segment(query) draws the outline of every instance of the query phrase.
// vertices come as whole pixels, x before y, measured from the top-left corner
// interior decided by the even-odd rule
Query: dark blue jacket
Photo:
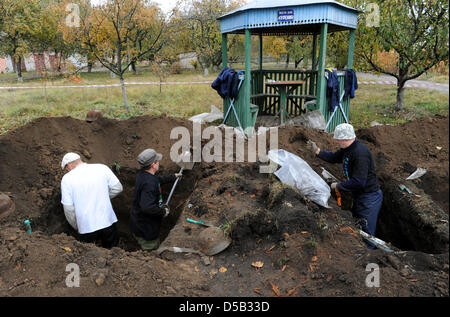
[[[238,94],[239,80],[239,73],[234,70],[235,69],[229,68],[224,68],[210,86],[217,91],[220,96],[224,99],[225,97],[236,98]]]
[[[339,105],[339,83],[336,71],[332,71],[332,72],[326,69],[325,71],[328,73],[327,88],[326,96],[329,101],[329,108],[331,112],[333,112],[335,108],[335,107]]]
[[[327,162],[332,163],[342,163],[345,180],[337,185],[340,191],[348,191],[352,192],[354,198],[356,198],[363,193],[369,193],[374,192],[380,189],[377,178],[373,159],[370,151],[367,146],[357,140],[355,140],[350,146],[344,149],[339,149],[336,153],[320,150],[318,157]]]
[[[349,95],[351,97],[349,98],[354,98],[355,94],[355,90],[358,89],[358,86],[356,74],[354,70],[352,69],[347,69],[345,70],[344,87],[345,93],[344,98],[348,98]]]
[[[135,235],[149,241],[158,238],[160,231],[161,224],[165,211],[161,206],[163,203],[162,196],[162,192],[160,184],[164,184],[176,180],[174,175],[163,177],[151,174],[141,169],[138,173],[136,179],[134,191],[134,195],[130,217],[130,231]]]

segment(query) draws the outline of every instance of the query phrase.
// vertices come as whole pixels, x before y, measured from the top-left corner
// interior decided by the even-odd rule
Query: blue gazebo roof
[[[324,23],[329,23],[328,32],[334,32],[357,28],[357,24],[359,11],[350,7],[333,0],[256,0],[224,15],[219,18],[221,26],[221,33],[243,33],[246,29],[250,29],[253,34],[275,35],[284,34],[315,34],[320,33],[320,25]]]

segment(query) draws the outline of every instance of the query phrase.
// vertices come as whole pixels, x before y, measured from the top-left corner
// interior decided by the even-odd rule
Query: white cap
[[[62,160],[61,165],[62,169],[64,170],[67,164],[76,160],[80,159],[80,155],[77,154],[72,152],[68,152],[70,153],[65,154]]]
[[[356,137],[353,126],[351,124],[345,123],[344,123],[337,125],[334,131],[334,139],[339,140],[349,140],[355,138],[357,138]]]

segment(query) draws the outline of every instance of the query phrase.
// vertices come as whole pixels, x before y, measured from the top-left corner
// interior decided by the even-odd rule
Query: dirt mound
[[[330,198],[330,209],[320,207],[291,187],[282,185],[274,175],[259,173],[260,163],[197,163],[194,169],[185,173],[171,201],[172,215],[164,221],[161,236],[165,247],[196,248],[198,235],[205,227],[185,221],[187,217],[209,221],[220,228],[231,237],[232,243],[224,252],[206,259],[195,253],[176,253],[167,250],[161,254],[141,252],[128,232],[128,222],[135,176],[139,167],[135,158],[145,148],[152,147],[163,154],[160,174],[167,175],[180,169],[170,160],[170,149],[177,140],[170,140],[170,130],[181,125],[192,132],[192,123],[186,120],[162,116],[158,117],[138,117],[123,121],[102,118],[90,123],[68,117],[39,119],[10,133],[0,136],[0,190],[15,202],[15,211],[0,219],[2,230],[0,234],[0,296],[96,296],[100,295],[127,296],[448,296],[448,116],[422,119],[399,126],[379,126],[357,131],[358,138],[368,145],[374,155],[378,175],[386,197],[380,217],[380,237],[393,244],[393,249],[402,251],[389,254],[380,250],[368,251],[358,233],[350,212],[341,210]],[[112,202],[119,219],[120,245],[108,251],[92,244],[81,243],[64,218],[60,202],[61,158],[68,151],[78,152],[86,162],[103,163],[111,167],[124,185],[124,192]],[[319,175],[323,166],[339,178],[342,172],[339,164],[331,165],[314,158],[307,148],[306,141],[311,138],[323,149],[336,150],[331,135],[317,130],[299,127],[284,127],[279,129],[279,147],[302,157]],[[382,287],[368,288],[365,283],[368,263],[378,264],[382,277]],[[66,265],[76,263],[80,267],[81,288],[66,287]],[[402,218],[404,214],[391,212],[397,208],[417,208],[416,217]],[[404,180],[418,167],[427,168],[427,173],[415,181]],[[411,196],[397,187],[401,183],[415,192]],[[30,220],[33,233],[27,235],[24,222]],[[169,185],[162,188],[165,194],[171,189]]]

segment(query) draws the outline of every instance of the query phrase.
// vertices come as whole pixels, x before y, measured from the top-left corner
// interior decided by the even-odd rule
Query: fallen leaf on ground
[[[267,254],[271,252],[270,251],[274,249],[275,247],[275,245],[273,245],[273,246],[269,248],[266,252]]]
[[[292,295],[296,296],[298,293],[297,294],[297,290],[296,288],[292,288],[294,289],[289,290],[287,294],[287,296],[291,296]]]
[[[276,296],[280,297],[281,295],[280,290],[279,292],[278,286],[275,285],[271,282],[269,282],[272,287],[272,291],[274,292]]]
[[[357,236],[358,234],[358,232],[354,229],[350,227],[346,226],[348,227],[343,227],[338,230],[342,232],[347,232],[351,234],[352,235]]]
[[[68,247],[60,247],[63,249],[68,252],[72,252],[72,250]]]
[[[214,208],[214,205],[210,203],[207,203],[208,208]]]
[[[288,265],[285,265],[282,267],[282,271],[286,271],[285,270],[287,266]]]
[[[309,232],[305,231],[301,231],[301,234],[307,234]]]
[[[258,268],[262,268],[264,265],[265,264],[261,261],[255,261],[257,262],[253,262],[251,265],[254,267]]]
[[[249,196],[251,197],[249,198],[252,198],[257,197],[255,196],[257,195],[253,194]]]
[[[223,273],[227,272],[227,268],[223,267],[222,266],[219,270],[219,272]]]
[[[437,149],[440,150],[442,149],[442,147],[436,146]]]
[[[312,262],[316,262],[318,258],[317,256],[313,256],[311,260]]]
[[[262,296],[263,296],[263,295],[260,290],[259,288],[254,288],[254,290],[253,288],[254,292]]]

